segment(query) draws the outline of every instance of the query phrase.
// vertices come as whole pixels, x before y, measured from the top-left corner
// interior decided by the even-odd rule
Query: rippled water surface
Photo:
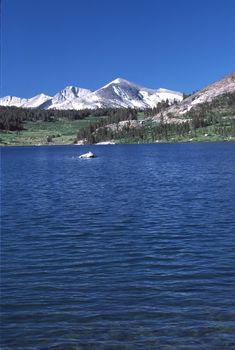
[[[2,309],[2,349],[128,349],[197,350],[201,349],[226,350],[235,349],[235,190],[235,143],[202,143],[194,144],[118,145],[114,146],[20,147],[2,149],[2,255],[1,259],[2,281],[1,293]],[[89,150],[95,152],[99,157],[90,160],[78,159],[78,155]]]

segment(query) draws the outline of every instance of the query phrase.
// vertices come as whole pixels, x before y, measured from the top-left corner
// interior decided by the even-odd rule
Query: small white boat
[[[90,152],[83,154],[78,157],[80,158],[95,158],[96,156],[94,153]]]

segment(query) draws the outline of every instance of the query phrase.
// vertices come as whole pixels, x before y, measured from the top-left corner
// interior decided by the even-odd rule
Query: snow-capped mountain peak
[[[67,86],[62,90],[55,95],[52,99],[52,102],[50,108],[63,109],[73,109],[73,104],[72,106],[71,102],[77,99],[82,98],[91,93],[91,91],[87,89],[82,88],[73,86]]]
[[[22,99],[15,97],[14,98],[6,97],[0,99],[0,105],[9,106],[15,106],[29,108],[54,109],[73,109],[77,110],[84,109],[109,108],[137,108],[142,109],[156,106],[158,102],[168,99],[170,102],[175,99],[181,102],[182,98],[182,93],[164,89],[152,89],[146,88],[119,77],[93,92],[90,90],[74,86],[68,86],[61,90],[53,97],[42,94],[36,96],[30,99]]]
[[[130,82],[120,77],[119,77],[115,79],[108,84],[110,84],[114,83],[115,84],[124,84],[122,83],[132,84]]]
[[[141,88],[141,85],[135,83],[127,80],[120,77],[119,77],[115,79],[108,84],[109,85],[114,84],[122,86],[130,86],[138,88]]]
[[[27,100],[22,106],[22,107],[27,108],[41,108],[41,105],[45,105],[44,104],[52,99],[52,97],[44,94],[45,93],[41,93]]]
[[[72,86],[68,86],[56,94],[53,98],[53,102],[57,102],[55,101],[61,102],[65,102],[63,101],[68,100],[70,101],[75,98],[84,96],[91,92],[90,90],[81,88],[79,87]]]
[[[25,98],[23,98],[13,96],[7,96],[0,98],[0,105],[4,106],[8,106],[23,107],[21,106],[29,100]]]

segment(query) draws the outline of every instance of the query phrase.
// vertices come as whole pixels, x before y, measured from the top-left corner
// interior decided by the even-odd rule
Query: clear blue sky
[[[198,89],[214,81],[235,70],[235,0],[83,0],[2,0],[1,42],[2,46],[1,65],[1,96],[10,95],[30,97],[41,92],[52,95],[67,85],[74,85],[94,90],[119,76],[145,86],[154,88],[161,87],[187,92]]]

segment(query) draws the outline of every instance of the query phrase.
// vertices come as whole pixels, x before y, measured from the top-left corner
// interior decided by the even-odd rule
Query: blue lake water
[[[2,148],[2,191],[1,280],[2,326],[1,349],[41,350],[46,349],[99,349],[226,350],[235,349],[235,143],[199,143],[195,144],[166,144],[144,145],[29,147]],[[99,156],[94,159],[79,159],[78,155],[91,150]]]

